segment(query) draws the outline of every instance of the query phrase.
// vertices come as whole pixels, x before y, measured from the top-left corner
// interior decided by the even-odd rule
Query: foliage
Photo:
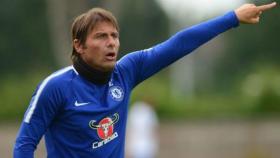
[[[149,79],[134,90],[132,97],[132,103],[140,99],[144,100],[148,98],[148,101],[155,104],[155,108],[161,117],[162,118],[184,118],[182,119],[191,118],[238,118],[271,117],[271,116],[276,117],[280,114],[280,69],[273,65],[268,66],[260,65],[257,65],[253,71],[245,75],[240,76],[236,78],[232,85],[233,88],[229,90],[231,92],[223,93],[197,93],[194,97],[186,96],[176,96],[171,93],[167,77],[163,72]]]
[[[0,121],[6,120],[9,119],[17,120],[21,120],[23,117],[24,112],[27,108],[32,95],[36,87],[42,79],[44,75],[42,75],[47,73],[30,72],[30,73],[23,75],[12,75],[8,76],[3,79],[1,79],[0,88],[1,89],[0,94],[0,98],[1,102],[0,104],[1,108],[0,113]]]
[[[135,1],[127,0],[122,0],[123,6],[121,11],[119,20],[121,29],[120,31],[121,49],[120,51],[123,55],[129,52],[149,48],[154,45],[168,38],[169,28],[169,24],[167,16],[161,8],[157,4],[155,1],[145,0],[139,0]]]
[[[279,47],[278,40],[280,33],[279,26],[280,28],[280,24],[274,20],[279,16],[279,9],[276,8],[262,14],[260,23],[257,25],[246,25],[242,24],[237,28],[228,32],[228,36],[227,40],[229,44],[228,44],[227,48],[226,55],[222,56],[216,70],[216,85],[220,87],[220,91],[227,93],[228,88],[233,89],[235,88],[230,86],[236,79],[249,73],[254,69],[255,65],[264,66],[268,64],[272,64],[278,67],[280,66],[278,59],[280,58],[280,54],[278,53]]]
[[[240,86],[236,86],[240,89],[240,94],[244,97],[251,101],[254,105],[254,110],[252,111],[254,114],[261,115],[276,115],[280,113],[280,74],[279,67],[278,67],[274,65],[270,65],[266,64],[267,65],[259,65],[251,72],[247,74],[244,78],[237,82]]]
[[[54,64],[54,60],[50,51],[50,46],[48,30],[47,20],[44,1],[30,0],[26,1],[16,0],[1,0],[0,5],[0,16],[1,22],[0,37],[0,56],[1,60],[0,65],[0,73],[4,76],[11,73],[19,73],[23,74],[30,68],[42,65],[53,67]]]

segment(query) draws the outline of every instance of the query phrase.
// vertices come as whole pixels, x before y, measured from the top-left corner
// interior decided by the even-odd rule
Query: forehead
[[[97,23],[96,24],[92,29],[90,33],[103,32],[118,32],[116,27],[111,23],[106,21],[101,21]]]

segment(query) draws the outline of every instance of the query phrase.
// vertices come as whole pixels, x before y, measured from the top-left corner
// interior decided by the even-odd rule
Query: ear
[[[83,50],[84,46],[82,45],[78,39],[74,39],[73,41],[73,45],[77,53],[82,54],[83,54]]]

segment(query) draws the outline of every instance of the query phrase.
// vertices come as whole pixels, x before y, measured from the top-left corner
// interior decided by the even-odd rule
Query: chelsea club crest
[[[122,101],[124,97],[124,92],[122,88],[118,86],[114,86],[110,88],[109,91],[110,95],[114,100],[118,101]]]

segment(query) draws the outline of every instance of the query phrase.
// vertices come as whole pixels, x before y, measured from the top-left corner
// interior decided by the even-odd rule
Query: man
[[[127,125],[126,144],[126,157],[129,158],[154,158],[157,156],[158,150],[158,132],[159,124],[157,115],[154,109],[155,104],[152,104],[152,100],[147,97],[143,97],[145,98],[140,101],[138,101],[133,104],[130,109],[128,116]]]
[[[26,112],[17,137],[14,149],[14,158],[32,158],[37,145],[44,134],[45,136],[48,158],[123,158],[128,105],[130,93],[135,86],[157,72],[195,49],[221,33],[239,25],[239,23],[258,23],[261,13],[276,6],[276,2],[267,5],[257,6],[253,4],[246,4],[237,9],[222,16],[181,31],[166,41],[149,49],[131,53],[116,62],[119,46],[120,46],[117,21],[111,13],[105,10],[98,8],[92,9],[76,18],[72,25],[73,49],[72,55],[73,65],[60,70],[47,77],[38,87],[33,96]]]

